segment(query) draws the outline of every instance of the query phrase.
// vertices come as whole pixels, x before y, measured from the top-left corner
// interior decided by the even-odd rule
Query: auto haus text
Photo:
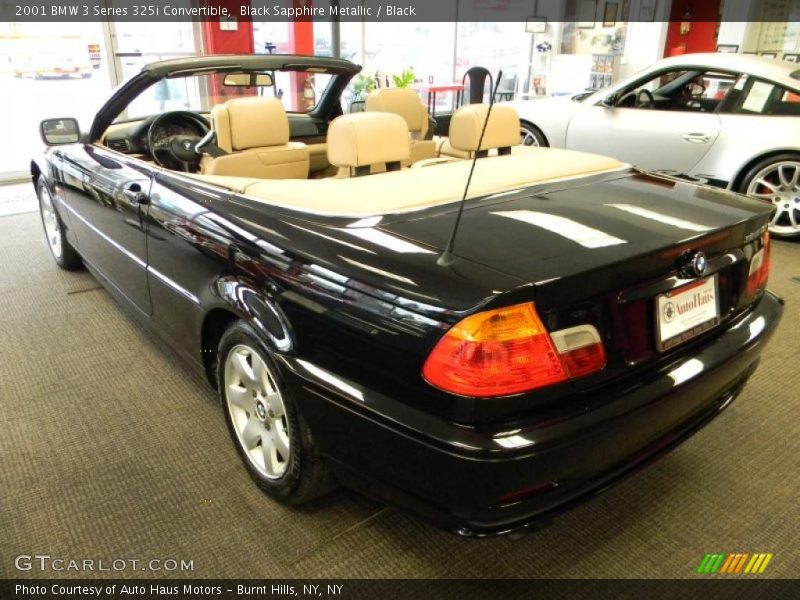
[[[154,584],[144,585],[132,583],[128,584],[89,585],[63,583],[40,585],[15,584],[15,593],[17,597],[24,596],[30,596],[40,598],[48,596],[91,597],[105,598],[109,596],[128,596],[141,597],[146,595],[152,596],[171,596],[181,598],[190,597],[194,595],[223,595],[223,590],[221,586],[184,584],[180,585],[166,584]]]
[[[275,5],[271,6],[254,4],[240,7],[240,17],[278,17],[288,19],[301,19],[335,17],[373,17],[377,18],[398,16],[405,17],[414,17],[418,15],[414,6],[382,5],[371,7],[360,5],[351,7],[333,6],[324,7],[316,6],[294,6],[290,7]]]

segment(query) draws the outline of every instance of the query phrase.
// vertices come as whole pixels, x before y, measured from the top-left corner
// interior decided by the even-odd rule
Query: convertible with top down
[[[490,535],[534,527],[627,476],[680,444],[728,406],[744,388],[782,315],[783,301],[766,289],[770,260],[769,222],[774,207],[738,194],[632,168],[612,158],[568,150],[520,146],[518,113],[507,104],[467,105],[453,113],[447,139],[434,138],[426,109],[410,89],[382,89],[372,92],[363,111],[344,115],[343,96],[359,66],[335,58],[264,55],[183,58],[149,65],[114,93],[84,134],[72,118],[47,119],[41,126],[47,152],[30,163],[47,240],[56,263],[65,270],[86,266],[119,302],[204,373],[219,395],[234,446],[255,483],[276,500],[298,505],[318,497],[339,483],[399,506],[462,535]]]

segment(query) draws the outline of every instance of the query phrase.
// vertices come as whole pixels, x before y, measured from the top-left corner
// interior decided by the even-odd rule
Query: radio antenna
[[[458,210],[455,222],[448,242],[441,254],[437,259],[436,264],[442,267],[449,267],[454,263],[453,250],[455,241],[460,224],[465,203],[476,164],[481,152],[483,140],[494,103],[495,98],[503,73],[501,69],[498,73],[496,82],[489,73],[491,94],[489,105],[484,123],[481,132],[478,145],[473,158],[466,184]]]

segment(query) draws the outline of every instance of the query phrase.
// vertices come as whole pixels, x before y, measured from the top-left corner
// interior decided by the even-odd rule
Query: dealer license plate
[[[719,323],[719,308],[717,278],[716,275],[658,296],[656,304],[657,343],[659,351],[665,351],[711,329]]]

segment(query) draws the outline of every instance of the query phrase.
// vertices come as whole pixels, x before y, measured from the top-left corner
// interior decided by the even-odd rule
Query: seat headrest
[[[212,127],[217,135],[217,145],[228,153],[253,148],[286,145],[290,139],[289,121],[281,101],[275,98],[263,97],[243,97],[229,100],[223,104],[214,106],[211,111]]]
[[[415,91],[407,88],[382,88],[371,91],[366,100],[366,111],[396,113],[404,118],[410,132],[424,136],[428,128],[428,120],[427,109]]]
[[[329,162],[336,167],[354,168],[386,163],[402,162],[409,159],[410,153],[409,131],[404,119],[397,114],[380,112],[363,112],[339,116],[331,122],[327,134],[327,149]]]
[[[489,106],[488,104],[471,104],[463,107],[456,111],[450,122],[449,135],[450,145],[455,149],[467,152],[500,148],[509,148],[520,144],[520,123],[517,111],[512,106],[501,104],[493,106],[480,149],[478,145]]]

